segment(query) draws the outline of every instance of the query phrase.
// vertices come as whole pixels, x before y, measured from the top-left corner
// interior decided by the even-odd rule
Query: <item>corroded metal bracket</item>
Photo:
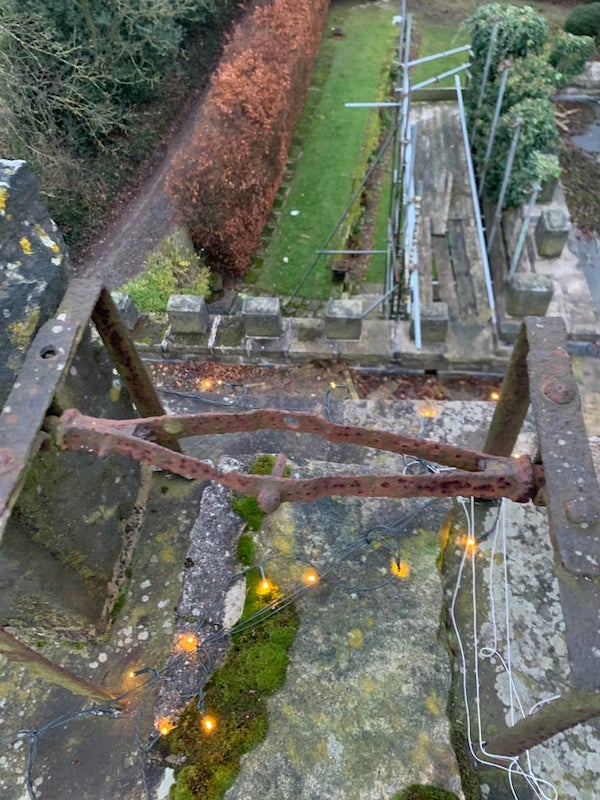
[[[87,280],[74,280],[70,284],[55,317],[42,326],[32,342],[18,377],[0,415],[0,532],[1,536],[20,491],[27,466],[35,454],[43,437],[41,431],[46,415],[61,384],[69,370],[88,323],[92,319],[118,371],[141,415],[164,414],[164,409],[109,292],[99,282]],[[162,441],[168,446],[178,446],[171,436]]]
[[[55,425],[59,446],[70,450],[88,449],[104,456],[116,453],[187,477],[215,481],[247,495],[256,496],[264,511],[273,511],[282,502],[305,502],[329,495],[344,495],[399,498],[421,496],[441,497],[472,496],[483,498],[506,497],[518,502],[527,502],[544,488],[543,470],[526,455],[516,458],[491,456],[450,445],[387,432],[336,424],[314,414],[266,409],[240,413],[209,413],[194,415],[150,417],[142,420],[107,420],[88,417],[71,408],[63,414]],[[176,437],[255,431],[262,429],[276,429],[317,435],[330,441],[354,444],[416,457],[448,467],[453,470],[417,475],[382,475],[325,476],[317,479],[294,479],[268,475],[252,475],[236,472],[221,473],[201,460],[170,451],[154,442],[168,435]]]
[[[566,333],[562,318],[545,318],[527,317],[520,331],[483,450],[490,455],[507,456],[512,452],[528,409],[531,402],[537,429],[541,461],[546,479],[542,494],[543,500],[548,509],[550,532],[555,550],[563,567],[573,575],[600,576],[600,495],[577,388],[566,347]]]

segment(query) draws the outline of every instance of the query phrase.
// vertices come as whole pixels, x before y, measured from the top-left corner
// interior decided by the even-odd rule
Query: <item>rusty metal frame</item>
[[[132,337],[124,324],[108,290],[98,281],[78,279],[71,282],[56,315],[41,327],[32,341],[20,372],[0,414],[0,538],[20,492],[27,467],[44,437],[42,429],[54,398],[70,368],[88,323],[93,322],[141,416],[163,414],[164,410],[141,359],[136,351]],[[172,447],[175,441],[168,436],[162,443]]]
[[[512,452],[530,404],[537,429],[539,451],[537,459],[544,467],[545,482],[540,498],[547,507],[549,530],[555,554],[555,572],[558,582],[565,624],[565,635],[571,668],[570,691],[543,706],[534,714],[519,721],[486,744],[486,751],[514,757],[559,732],[600,715],[600,494],[578,391],[566,346],[566,331],[562,318],[526,317],[517,339],[484,447],[485,453],[506,456]]]

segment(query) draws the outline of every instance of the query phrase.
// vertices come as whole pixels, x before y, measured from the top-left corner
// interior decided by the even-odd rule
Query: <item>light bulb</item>
[[[314,569],[309,569],[304,572],[302,578],[303,582],[309,585],[315,584],[318,580],[318,575]]]
[[[175,726],[173,722],[170,718],[166,717],[161,717],[156,722],[156,728],[162,736],[167,736]]]
[[[192,633],[183,633],[176,639],[175,648],[179,651],[191,653],[196,651],[198,644],[198,639],[196,635]]]
[[[500,398],[500,393],[497,391],[492,391],[489,396],[491,401],[498,401]]]
[[[422,417],[428,418],[432,418],[436,416],[436,412],[433,408],[429,407],[422,407],[419,412]]]
[[[201,723],[203,730],[207,733],[212,733],[216,728],[216,722],[215,718],[207,715],[206,715],[201,718]]]
[[[392,557],[391,562],[391,573],[401,580],[407,578],[410,573],[410,568],[407,562],[403,560]]]

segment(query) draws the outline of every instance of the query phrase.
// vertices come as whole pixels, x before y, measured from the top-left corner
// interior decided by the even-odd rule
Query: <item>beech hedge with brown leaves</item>
[[[283,175],[290,143],[309,86],[313,64],[319,47],[328,12],[329,0],[272,0],[257,8],[234,28],[220,64],[214,75],[201,113],[188,143],[171,162],[165,190],[175,204],[178,221],[187,225],[196,246],[203,248],[211,268],[242,276],[257,246]]]

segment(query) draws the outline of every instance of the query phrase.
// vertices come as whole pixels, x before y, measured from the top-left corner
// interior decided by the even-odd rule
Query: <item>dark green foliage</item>
[[[571,79],[581,74],[584,70],[586,64],[592,57],[594,50],[594,39],[590,36],[577,36],[571,33],[559,32],[554,42],[549,58],[549,62],[557,71],[560,75],[560,83],[565,84]]]
[[[525,193],[536,178],[536,170],[534,160],[534,153],[556,153],[558,144],[558,135],[551,102],[544,98],[528,98],[513,106],[500,120],[494,150],[494,158],[490,166],[486,183],[488,193],[493,202],[497,201],[503,178],[516,120],[520,118],[523,122],[507,192],[504,203],[504,207],[517,207],[526,202],[527,197]]]
[[[51,198],[51,212],[72,241],[115,200],[110,193],[124,182],[135,165],[151,151],[174,115],[185,80],[180,74],[176,93],[171,85],[161,99],[160,114],[154,113],[151,125],[140,106],[157,97],[163,84],[183,63],[176,60],[181,49],[194,50],[181,71],[190,76],[197,70],[195,65],[210,62],[225,26],[239,8],[234,0],[169,0],[80,0],[74,3],[69,0],[0,0],[0,106],[0,149],[5,157],[27,159],[34,167],[43,192]],[[194,40],[200,31],[204,39],[200,54]],[[101,174],[105,157],[107,174]]]
[[[465,24],[471,35],[472,46],[474,55],[472,61],[473,89],[472,102],[478,93],[495,21],[499,20],[495,46],[492,57],[489,79],[495,81],[498,69],[502,61],[507,58],[523,58],[529,55],[541,53],[548,34],[548,26],[546,20],[529,6],[503,6],[497,3],[490,3],[479,7],[473,15],[467,19]]]
[[[182,716],[179,724],[168,737],[168,743],[173,753],[186,755],[186,766],[179,772],[176,786],[172,790],[172,800],[190,800],[201,796],[205,800],[219,800],[234,781],[242,755],[260,743],[267,734],[268,720],[265,696],[275,691],[284,683],[288,660],[287,653],[294,639],[300,621],[293,605],[289,605],[260,623],[232,636],[233,643],[223,666],[216,670],[205,690],[204,706],[207,713],[216,719],[216,730],[210,734],[203,734],[196,702],[191,703]],[[278,598],[278,590],[274,588],[268,596],[259,592],[260,575],[258,569],[247,572],[247,595],[242,619],[246,620]],[[242,537],[238,550],[245,558],[253,559],[250,537]]]
[[[457,800],[457,795],[453,793],[435,786],[420,785],[414,784],[408,787],[403,791],[393,796],[392,800]]]
[[[593,2],[589,4],[575,7],[568,17],[565,23],[565,32],[579,36],[587,36],[592,37],[597,40],[600,36],[600,2]]]

